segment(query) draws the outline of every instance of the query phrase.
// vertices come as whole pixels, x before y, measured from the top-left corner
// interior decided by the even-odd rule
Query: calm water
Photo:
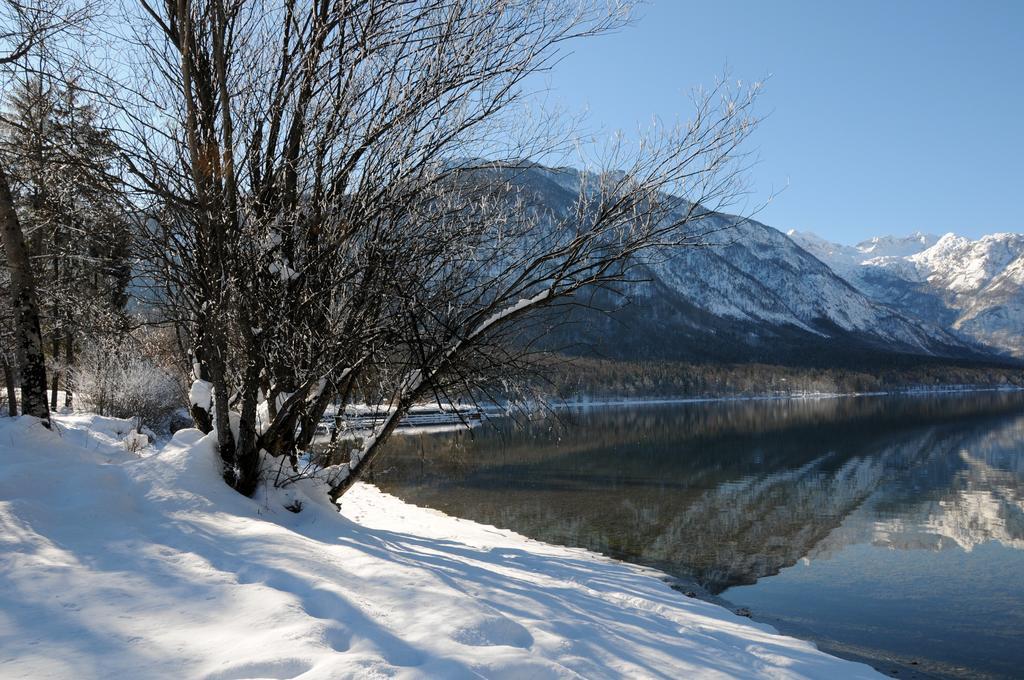
[[[988,393],[947,397],[861,398],[808,401],[763,401],[592,409],[525,424],[502,420],[468,433],[398,437],[374,473],[374,482],[410,502],[514,530],[545,541],[583,547],[664,570],[789,633],[815,640],[824,650],[868,662],[900,677],[1024,677],[1024,395]]]

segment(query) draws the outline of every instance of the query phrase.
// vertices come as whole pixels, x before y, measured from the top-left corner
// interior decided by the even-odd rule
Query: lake
[[[394,437],[370,481],[412,503],[512,530],[543,541],[586,548],[635,563],[655,567],[679,579],[677,587],[749,612],[784,632],[812,640],[830,653],[867,662],[897,677],[1006,678],[1024,675],[1024,394],[1004,392],[932,396],[740,401],[587,408],[531,420],[499,418],[471,431]]]

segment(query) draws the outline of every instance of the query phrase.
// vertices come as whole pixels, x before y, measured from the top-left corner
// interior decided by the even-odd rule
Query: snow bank
[[[190,405],[197,406],[207,411],[212,410],[212,384],[208,381],[197,379],[190,385],[189,398]]]
[[[301,488],[282,492],[264,488],[254,500],[232,493],[220,481],[212,441],[195,430],[182,430],[159,452],[128,453],[119,438],[131,431],[129,422],[78,415],[56,417],[58,432],[46,431],[28,418],[0,419],[0,677],[163,678],[441,678],[764,677],[873,678],[869,667],[839,660],[714,605],[682,597],[649,572],[582,551],[539,543],[508,532],[410,506],[367,485],[358,485],[343,499],[341,515]],[[297,515],[283,508],[296,500],[304,507]]]

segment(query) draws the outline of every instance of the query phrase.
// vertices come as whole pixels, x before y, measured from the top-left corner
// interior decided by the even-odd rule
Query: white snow
[[[150,444],[148,436],[143,433],[134,431],[127,434],[122,441],[122,443],[126,450],[133,452],[139,452],[147,448]]]
[[[917,231],[905,237],[895,236],[876,236],[851,246],[829,242],[813,233],[790,229],[786,235],[803,248],[833,268],[837,273],[844,274],[869,261],[887,258],[906,258],[917,254],[935,245],[941,239],[931,234],[927,234]]]
[[[207,381],[198,379],[192,382],[189,393],[189,401],[190,405],[197,406],[209,412],[212,407],[212,384]]]
[[[713,248],[683,248],[664,254],[649,255],[645,264],[661,284],[678,293],[681,299],[716,316],[782,327],[791,326],[827,338],[833,333],[832,324],[847,331],[873,336],[885,341],[930,352],[937,344],[956,345],[958,339],[936,326],[922,323],[874,301],[843,279],[841,274],[817,258],[830,251],[830,245],[820,239],[812,242],[793,231],[789,236],[750,219],[734,225],[723,217],[706,219],[724,231],[730,241]],[[874,244],[872,252],[886,252],[880,244]],[[662,295],[655,289],[651,289],[653,295]]]
[[[490,328],[499,322],[508,317],[529,307],[537,305],[546,300],[550,296],[552,291],[549,289],[544,289],[529,298],[521,298],[515,303],[506,307],[490,316],[483,321],[470,333],[470,337],[475,337],[484,333]]]
[[[1024,234],[1003,232],[985,235],[975,240],[948,233],[939,238],[917,232],[906,237],[877,237],[853,246],[830,243],[810,233],[790,231],[789,236],[856,288],[875,300],[891,305],[901,311],[959,332],[977,341],[1024,357],[1024,274]],[[930,298],[931,304],[922,304]]]
[[[515,534],[411,506],[361,483],[344,497],[340,515],[311,486],[278,490],[262,488],[253,500],[234,494],[220,480],[212,440],[193,430],[182,430],[158,452],[151,446],[140,456],[126,452],[121,440],[131,432],[131,422],[80,415],[55,417],[57,431],[47,431],[30,418],[0,419],[0,677],[7,678],[341,678],[515,678],[694,677],[879,678],[869,667],[837,659],[715,605],[681,596],[651,572],[586,552],[536,542]],[[297,502],[304,508],[296,515],[282,507]]]

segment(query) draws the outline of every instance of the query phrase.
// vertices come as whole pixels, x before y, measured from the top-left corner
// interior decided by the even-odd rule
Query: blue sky
[[[761,160],[751,176],[760,197],[783,186],[787,187],[759,216],[760,220],[782,229],[805,229],[847,244],[876,234],[904,234],[918,229],[939,234],[952,231],[972,237],[995,231],[1024,231],[1020,202],[1024,195],[1024,0],[969,2],[910,0],[807,1],[707,0],[702,2],[655,0],[641,8],[635,24],[619,32],[576,43],[571,54],[547,76],[548,100],[572,113],[586,111],[590,130],[630,132],[656,115],[669,122],[688,115],[687,94],[695,84],[711,84],[727,65],[733,77],[754,81],[771,74],[759,110],[768,116],[753,140]]]

